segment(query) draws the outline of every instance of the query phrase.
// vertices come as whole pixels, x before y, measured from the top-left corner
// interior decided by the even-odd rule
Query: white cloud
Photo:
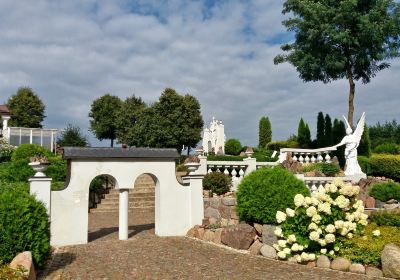
[[[326,85],[319,83],[302,83],[293,67],[287,64],[275,66],[272,61],[274,56],[280,52],[275,38],[287,35],[281,24],[283,17],[281,13],[283,1],[218,1],[209,9],[200,1],[138,1],[35,1],[35,6],[29,1],[4,0],[0,2],[0,90],[0,103],[4,101],[21,86],[30,86],[40,95],[47,107],[45,125],[51,127],[65,127],[67,123],[73,123],[87,129],[89,122],[87,115],[92,101],[108,91],[123,98],[133,93],[140,96],[147,102],[154,102],[165,87],[172,87],[183,93],[193,93],[200,101],[204,118],[207,123],[214,116],[224,121],[227,137],[239,138],[243,143],[255,145],[257,141],[257,130],[259,118],[265,114],[272,120],[274,139],[283,139],[296,132],[299,119],[303,117],[314,129],[317,112],[322,111],[328,113],[333,117],[339,117],[347,111],[347,95],[348,87],[345,80]],[[400,71],[400,62],[396,60],[391,68],[382,72],[367,86],[357,84],[356,95],[356,115],[366,110],[369,123],[399,118],[399,103],[397,81]]]

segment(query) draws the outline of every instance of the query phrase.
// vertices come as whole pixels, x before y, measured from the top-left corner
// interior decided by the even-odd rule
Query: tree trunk
[[[354,105],[355,85],[353,78],[352,72],[350,68],[350,66],[347,71],[347,76],[349,83],[350,88],[349,92],[348,109],[348,121],[350,126],[353,127],[353,123]]]
[[[114,139],[111,139],[111,146],[113,149],[114,145]]]

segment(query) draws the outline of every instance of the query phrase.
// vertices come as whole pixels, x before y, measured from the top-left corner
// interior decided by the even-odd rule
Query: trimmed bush
[[[325,175],[329,177],[333,177],[334,176],[340,172],[340,167],[337,165],[333,163],[329,163],[324,162],[320,163],[314,163],[306,165],[302,167],[302,172],[319,171],[323,173]]]
[[[210,190],[218,195],[221,195],[225,193],[230,191],[231,185],[231,178],[223,173],[217,172],[211,172],[204,177],[203,182],[203,188],[206,190]]]
[[[375,223],[380,226],[391,226],[400,227],[400,210],[398,211],[393,210],[389,211],[385,210],[378,210],[380,211],[375,211],[371,213],[369,217],[370,221]]]
[[[294,206],[293,199],[296,194],[302,194],[306,196],[310,194],[308,189],[302,181],[297,179],[292,173],[283,168],[276,167],[274,168],[261,168],[244,177],[238,188],[237,197],[237,208],[240,219],[249,222],[254,222],[266,224],[276,224],[275,214],[278,210],[283,211],[287,208],[293,208]]]
[[[297,141],[291,140],[287,140],[289,141],[279,141],[271,142],[267,144],[267,150],[278,151],[282,148],[297,148],[299,147],[299,143]]]
[[[34,197],[23,191],[14,190],[14,185],[3,186],[3,182],[0,188],[0,262],[9,263],[16,254],[25,251],[31,251],[35,265],[42,267],[49,252],[50,246],[50,226],[45,207],[42,203],[37,201]]]
[[[239,140],[235,139],[230,139],[225,142],[225,153],[229,155],[239,155],[241,151],[242,147],[242,146]],[[214,152],[217,153],[217,151]]]
[[[207,158],[208,161],[242,161],[243,159],[244,158],[239,156],[221,155],[208,155]]]
[[[9,144],[5,138],[0,138],[0,162],[4,162],[12,160],[11,159],[12,154],[15,149],[13,146],[9,145]]]
[[[391,154],[395,155],[400,154],[400,145],[398,145],[394,143],[383,143],[385,144],[381,144],[376,147],[375,146],[374,152],[380,154]]]
[[[11,268],[7,265],[2,265],[4,266],[0,266],[0,279],[3,280],[25,280],[26,278],[24,277],[23,268],[15,270]]]
[[[272,150],[260,149],[254,149],[254,153],[251,157],[256,158],[257,162],[267,162],[276,161],[278,158],[279,154],[278,152],[274,158],[272,158],[273,151]]]
[[[379,154],[375,154],[371,156],[370,160],[371,172],[372,170],[372,175],[379,176],[384,176],[400,182],[400,155],[389,155]]]
[[[365,174],[370,175],[371,175],[372,172],[370,163],[370,159],[364,156],[358,156],[358,162],[361,168],[361,169]]]
[[[13,152],[12,157],[12,161],[25,160],[29,161],[30,158],[36,155],[41,156],[45,156],[49,158],[54,156],[50,151],[40,146],[33,144],[22,144]]]
[[[369,195],[381,201],[385,202],[391,199],[395,199],[399,201],[400,201],[400,184],[399,184],[392,182],[388,182],[386,183],[382,183],[374,184],[370,190]]]

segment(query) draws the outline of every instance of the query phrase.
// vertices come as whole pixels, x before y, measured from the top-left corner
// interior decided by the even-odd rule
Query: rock
[[[238,249],[246,250],[249,248],[253,241],[256,234],[256,233],[255,229],[251,226],[247,224],[240,224],[231,228],[224,228],[221,235],[221,242],[226,245],[233,248]]]
[[[216,198],[214,197],[212,198],[210,198],[209,203],[210,203],[210,207],[217,209],[219,208],[221,200],[219,199],[221,198],[216,197]]]
[[[202,221],[202,225],[203,227],[207,227],[210,223],[209,219],[208,218],[204,218]]]
[[[400,208],[400,204],[384,204],[383,207],[385,209],[395,209]]]
[[[203,238],[203,240],[208,241],[213,241],[214,239],[214,232],[210,230],[205,230]]]
[[[204,233],[205,233],[205,229],[201,227],[199,227],[197,231],[197,236],[195,235],[194,237],[196,238],[203,239]]]
[[[300,171],[302,163],[301,165],[301,163],[290,158],[290,159],[283,161],[281,165],[285,168],[294,173],[298,173],[296,172]]]
[[[223,218],[221,218],[220,224],[221,222],[221,227],[227,227],[229,225],[229,221],[227,219]]]
[[[261,224],[255,223],[254,222],[253,226],[257,232],[259,236],[260,234],[260,236],[262,235],[263,227]]]
[[[306,266],[311,268],[316,267],[316,262],[315,261],[311,261],[307,263]]]
[[[331,160],[332,163],[338,166],[340,166],[339,160],[338,160],[337,156],[334,156]]]
[[[231,217],[231,207],[227,206],[221,205],[220,206],[218,209],[219,212],[221,216],[222,217],[226,219],[230,219]]]
[[[207,207],[204,212],[204,216],[207,218],[214,218],[218,220],[221,218],[221,215],[219,211],[218,210],[211,207]]]
[[[277,243],[277,238],[275,234],[274,233],[276,227],[274,226],[276,225],[270,225],[266,224],[264,225],[263,226],[262,233],[262,237],[263,243],[271,246],[276,243]]]
[[[260,253],[265,257],[272,259],[276,259],[277,257],[276,251],[272,246],[265,244],[260,248]]]
[[[318,258],[316,263],[317,267],[321,268],[325,268],[329,269],[331,265],[331,263],[328,257],[324,255],[320,255]]]
[[[375,208],[375,198],[371,197],[367,197],[364,202],[365,204],[365,208]]]
[[[258,240],[255,240],[251,246],[250,245],[249,251],[251,255],[261,255],[260,250],[263,245],[263,243]]]
[[[362,264],[354,263],[350,265],[349,270],[350,272],[355,273],[361,274],[365,274],[365,268]]]
[[[386,204],[397,204],[398,202],[398,201],[394,199],[391,199],[387,201]]]
[[[221,235],[223,230],[222,228],[218,228],[214,233],[214,237],[213,242],[217,244],[221,244]]]
[[[390,244],[385,245],[381,255],[382,269],[384,276],[387,277],[396,278],[396,279],[400,278],[400,248],[391,242]]]
[[[368,278],[381,277],[383,277],[383,272],[379,269],[375,267],[367,267],[366,270],[366,274]]]
[[[222,198],[222,204],[226,206],[235,206],[236,204],[236,198],[231,198],[226,197]]]
[[[29,280],[34,280],[36,279],[36,275],[33,263],[31,251],[26,251],[22,253],[20,253],[15,257],[14,258],[10,264],[10,268],[14,269],[18,269],[18,267],[22,266],[24,270],[24,276]]]
[[[230,218],[232,219],[239,220],[239,217],[236,211],[236,208],[234,207],[233,206],[231,210],[231,214]]]
[[[218,223],[218,220],[215,218],[212,217],[207,220],[209,220],[209,224],[212,225],[214,225]]]
[[[348,259],[341,257],[334,259],[331,264],[331,269],[342,271],[349,271],[349,266],[350,268],[351,263]]]

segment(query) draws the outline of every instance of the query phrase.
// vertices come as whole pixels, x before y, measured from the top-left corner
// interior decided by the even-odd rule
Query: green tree
[[[359,146],[358,147],[358,155],[367,156],[365,157],[370,157],[371,153],[371,143],[369,134],[369,130],[367,124],[366,126],[365,124],[364,129]]]
[[[321,112],[319,112],[317,118],[317,127],[316,142],[317,148],[320,148],[325,146],[325,123],[324,114]]]
[[[328,147],[333,145],[334,144],[333,141],[332,126],[332,122],[330,116],[327,114],[326,113],[325,120],[324,131],[325,145],[328,146]]]
[[[332,133],[333,135],[333,143],[336,144],[340,143],[340,142],[346,134],[346,130],[344,122],[340,120],[336,119],[335,119],[333,123]],[[338,147],[336,151],[332,154],[338,158],[339,163],[341,167],[344,167],[345,163],[345,157],[344,153],[345,147],[344,145]]]
[[[200,105],[196,98],[190,95],[181,96],[173,89],[167,87],[161,95],[158,101],[151,106],[145,109],[141,112],[132,132],[126,140],[126,144],[136,146],[146,146],[164,148],[176,148],[180,153],[184,145],[187,147],[193,147],[201,140],[201,132],[204,124],[200,110]]]
[[[89,145],[87,138],[85,135],[83,135],[79,127],[77,126],[73,126],[72,124],[68,124],[67,128],[61,132],[61,133],[57,140],[57,144],[62,147],[84,147]]]
[[[225,154],[232,155],[239,155],[242,149],[242,146],[239,140],[237,139],[228,139],[225,143]]]
[[[139,97],[133,96],[126,98],[124,102],[122,102],[120,110],[117,112],[116,123],[116,134],[117,138],[120,143],[129,143],[133,132],[134,134],[134,127],[138,121],[140,115],[146,107],[146,105],[143,100]]]
[[[117,115],[121,107],[121,100],[116,96],[107,94],[93,101],[89,115],[90,119],[90,128],[99,140],[110,139],[112,148],[114,145],[114,141],[116,138],[116,123]]]
[[[308,124],[306,124],[302,118],[301,119],[298,126],[297,140],[301,148],[309,148],[309,147],[311,143],[311,139],[310,130]]]
[[[7,103],[7,106],[10,110],[11,116],[9,123],[10,126],[18,127],[41,128],[42,124],[41,123],[46,116],[44,114],[45,110],[45,106],[38,96],[31,88],[27,87],[20,87],[15,95],[11,96]]]
[[[275,57],[274,64],[289,62],[296,68],[301,79],[305,81],[321,81],[325,83],[340,79],[347,79],[349,84],[348,115],[348,121],[352,127],[353,121],[355,86],[355,82],[361,79],[363,83],[368,83],[379,71],[391,66],[386,60],[400,56],[400,4],[394,0],[339,0],[335,1],[321,0],[310,1],[306,0],[286,0],[283,5],[283,14],[289,13],[292,17],[282,22],[289,32],[294,32],[295,38],[294,43],[284,44],[281,48],[285,53]]]
[[[259,148],[266,148],[266,145],[271,142],[272,138],[272,132],[271,125],[270,121],[268,117],[263,116],[260,120],[259,123]]]

